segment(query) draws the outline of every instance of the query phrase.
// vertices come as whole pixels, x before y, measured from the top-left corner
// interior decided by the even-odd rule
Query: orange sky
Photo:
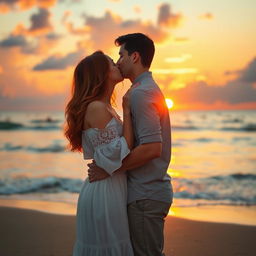
[[[102,50],[117,60],[118,56],[118,49],[114,45],[114,40],[118,35],[134,32],[141,32],[147,34],[155,41],[156,53],[151,69],[156,80],[166,96],[174,101],[174,109],[256,109],[256,46],[255,16],[256,2],[252,0],[239,1],[197,0],[164,1],[152,0],[138,4],[136,0],[124,1],[96,0],[92,1],[80,0],[40,0],[36,1],[20,0],[7,1],[1,0],[0,8],[0,110],[63,110],[69,94],[73,71],[76,64],[80,59],[98,49]],[[117,86],[117,102],[119,106],[122,95],[130,85],[130,81],[126,81],[121,85]]]

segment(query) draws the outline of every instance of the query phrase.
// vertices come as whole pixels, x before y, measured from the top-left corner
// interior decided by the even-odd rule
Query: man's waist
[[[157,189],[155,188],[148,189],[144,187],[143,189],[140,187],[136,187],[128,186],[128,203],[130,203],[137,200],[149,199],[152,200],[161,201],[169,203],[172,202],[173,197],[173,193],[171,184],[169,182],[169,186],[164,187],[160,188],[158,187]]]
[[[155,191],[160,190],[164,188],[169,188],[171,181],[171,177],[167,175],[167,176],[162,179],[155,179],[149,180],[151,179],[143,180],[137,179],[133,177],[134,178],[129,177],[127,181],[128,188],[131,187],[131,188],[135,188],[135,187],[140,190],[157,190]]]

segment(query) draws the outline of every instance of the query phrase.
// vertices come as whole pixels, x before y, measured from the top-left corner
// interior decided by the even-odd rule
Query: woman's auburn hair
[[[86,57],[79,62],[75,69],[73,77],[73,81],[71,93],[71,98],[67,105],[65,109],[65,114],[66,122],[64,130],[64,133],[69,142],[69,146],[68,146],[71,151],[75,151],[82,152],[82,133],[84,124],[84,120],[86,111],[88,104],[95,100],[99,100],[106,92],[107,88],[106,83],[110,68],[108,59],[105,54],[101,51],[97,51],[92,54]]]

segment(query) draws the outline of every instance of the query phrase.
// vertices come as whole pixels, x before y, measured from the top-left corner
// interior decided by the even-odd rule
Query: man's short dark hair
[[[154,43],[149,37],[141,33],[131,33],[133,34],[129,34],[118,37],[115,41],[115,44],[118,46],[125,44],[124,47],[128,52],[129,56],[130,55],[134,52],[138,52],[140,54],[141,58],[142,65],[149,68],[153,59],[155,50]]]

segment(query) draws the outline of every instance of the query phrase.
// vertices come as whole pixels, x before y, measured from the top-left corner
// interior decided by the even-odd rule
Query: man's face
[[[128,78],[130,77],[133,64],[131,57],[133,55],[129,56],[128,53],[128,51],[124,48],[125,46],[125,44],[122,44],[119,50],[119,56],[120,56],[117,62],[117,65],[120,70],[121,73],[124,78]]]

